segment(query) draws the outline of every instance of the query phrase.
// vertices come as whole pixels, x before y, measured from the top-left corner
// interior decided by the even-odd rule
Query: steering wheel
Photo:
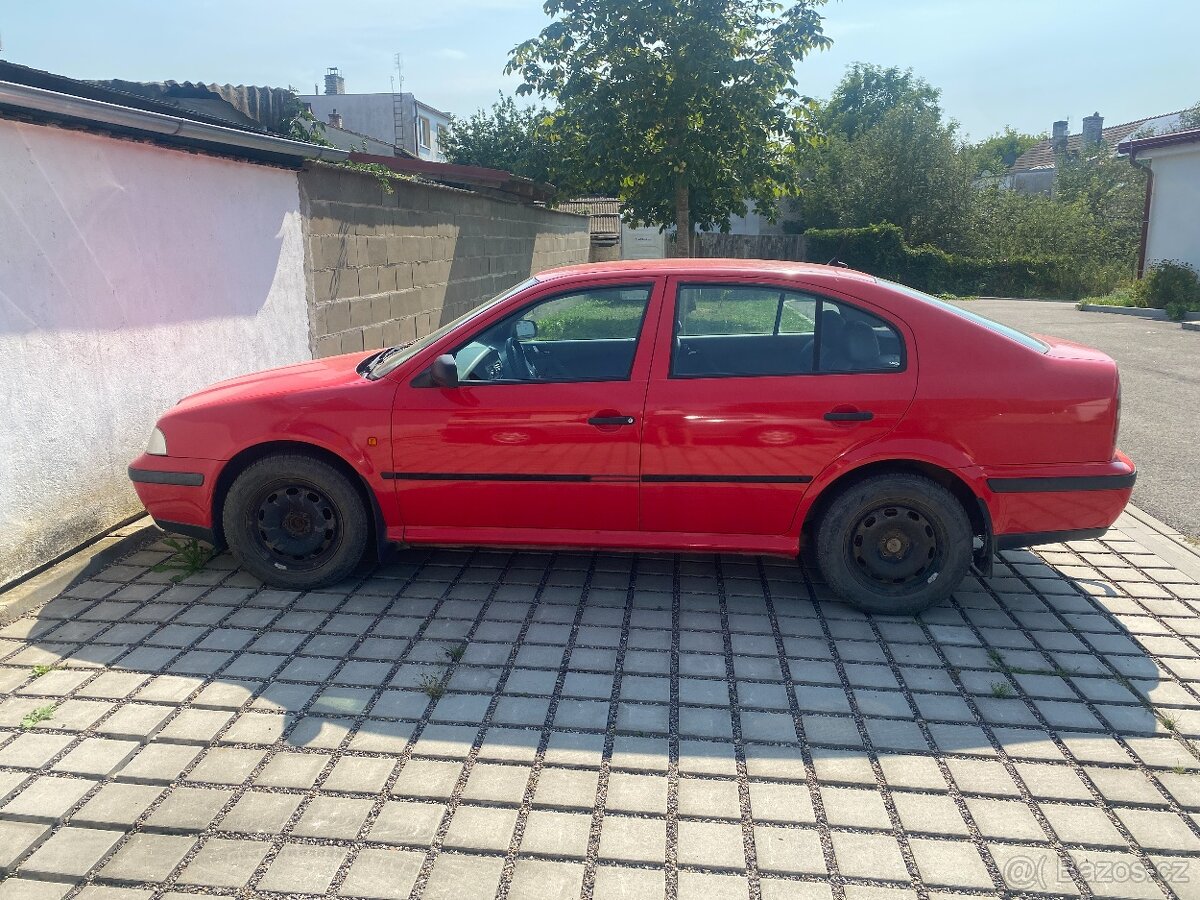
[[[529,359],[524,348],[514,335],[506,340],[504,347],[504,358],[509,377],[518,380],[535,380],[539,379],[539,374]]]

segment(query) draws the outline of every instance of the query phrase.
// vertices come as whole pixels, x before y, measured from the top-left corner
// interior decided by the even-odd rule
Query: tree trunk
[[[685,257],[692,257],[692,226],[690,214],[690,190],[686,172],[679,172],[676,177],[675,191],[676,223],[677,229],[676,242],[678,255]]]

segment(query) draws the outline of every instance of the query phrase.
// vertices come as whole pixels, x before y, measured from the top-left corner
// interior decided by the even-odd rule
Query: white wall
[[[4,426],[0,431],[0,585],[139,510],[140,506],[126,476],[127,463],[142,450],[153,420],[187,393],[225,377],[310,358],[299,194],[296,173],[49,127],[0,120],[0,373]]]
[[[1150,268],[1154,262],[1166,259],[1183,261],[1200,270],[1200,142],[1159,148],[1139,154],[1139,159],[1149,159],[1153,175],[1153,193],[1150,220],[1147,235],[1146,269]]]
[[[396,137],[396,120],[393,104],[393,93],[378,93],[373,94],[302,95],[299,100],[310,105],[316,118],[327,123],[329,113],[336,111],[342,116],[343,128],[373,137],[394,146]]]

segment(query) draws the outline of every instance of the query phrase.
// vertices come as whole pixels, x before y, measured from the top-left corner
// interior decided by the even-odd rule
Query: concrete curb
[[[0,593],[0,625],[7,624],[52,599],[77,583],[96,574],[104,568],[147,543],[159,538],[163,534],[148,515],[134,521],[118,526],[66,558],[30,579]]]
[[[1156,320],[1167,321],[1166,310],[1144,308],[1115,306],[1083,303],[1078,306],[1080,310],[1090,312],[1098,312]]]
[[[1181,533],[1131,503],[1115,525],[1144,546],[1189,576],[1200,582],[1200,548],[1189,544]]]
[[[1144,308],[1101,305],[1084,303],[1077,306],[1081,311],[1114,314],[1166,322],[1171,322],[1165,310]],[[1183,328],[1189,330],[1200,330],[1200,313],[1186,313],[1181,323]]]

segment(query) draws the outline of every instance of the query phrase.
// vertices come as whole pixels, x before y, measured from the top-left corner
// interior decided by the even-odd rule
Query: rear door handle
[[[630,416],[598,416],[587,419],[588,425],[599,426],[618,426],[631,425],[635,423],[635,419]]]
[[[824,414],[823,418],[827,421],[836,422],[846,422],[869,421],[873,419],[873,413],[869,411],[831,411]]]

